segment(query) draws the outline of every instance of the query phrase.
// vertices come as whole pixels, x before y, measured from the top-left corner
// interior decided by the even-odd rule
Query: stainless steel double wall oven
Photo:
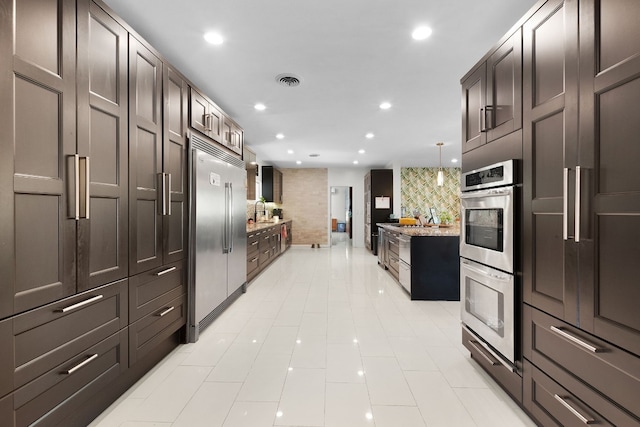
[[[467,172],[462,175],[460,252],[461,258],[460,278],[461,294],[461,318],[464,328],[478,339],[473,342],[482,346],[510,369],[515,366],[515,269],[514,241],[516,237],[516,218],[517,164],[513,159]]]

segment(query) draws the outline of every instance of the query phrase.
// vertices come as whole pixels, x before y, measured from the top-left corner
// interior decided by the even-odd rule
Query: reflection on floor
[[[251,283],[247,292],[203,332],[198,343],[180,346],[90,425],[95,426],[199,426],[216,427],[307,426],[448,427],[481,426],[500,427],[535,426],[527,417],[470,358],[460,341],[459,302],[411,301],[397,282],[377,265],[377,258],[363,249],[342,244],[337,248],[293,247]]]
[[[331,238],[332,246],[341,245],[339,244],[346,245],[351,245],[352,243],[351,239],[349,239],[349,234],[345,232],[332,232],[331,234]]]

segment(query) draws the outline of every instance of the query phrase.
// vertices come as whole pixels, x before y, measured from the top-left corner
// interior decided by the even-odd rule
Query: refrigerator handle
[[[229,235],[228,231],[229,227],[229,220],[228,222],[229,215],[228,211],[229,189],[229,185],[228,181],[225,185],[225,192],[224,190],[225,202],[224,208],[225,210],[224,218],[223,233],[223,253],[229,253],[229,245],[228,241],[229,241],[228,237]]]
[[[228,251],[229,253],[233,251],[233,240],[234,232],[233,227],[234,223],[233,212],[233,189],[231,181],[229,184],[229,190],[228,213],[228,220],[229,228],[228,226],[229,234],[228,238],[229,246]]]

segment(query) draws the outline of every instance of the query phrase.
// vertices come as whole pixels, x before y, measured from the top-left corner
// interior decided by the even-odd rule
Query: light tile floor
[[[135,385],[90,425],[96,427],[124,426],[253,427],[270,426],[421,427],[514,427],[535,425],[469,357],[467,350],[461,345],[458,302],[412,301],[388,273],[377,265],[377,258],[361,248],[352,248],[349,242],[340,242],[330,248],[293,247],[251,283],[247,291],[204,332],[197,343],[180,346]]]

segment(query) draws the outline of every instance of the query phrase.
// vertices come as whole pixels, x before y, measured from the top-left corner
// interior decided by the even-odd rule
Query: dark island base
[[[426,236],[422,237],[414,236],[411,240],[411,300],[437,300],[460,301],[460,271],[459,248],[459,236],[442,236],[434,237]]]

